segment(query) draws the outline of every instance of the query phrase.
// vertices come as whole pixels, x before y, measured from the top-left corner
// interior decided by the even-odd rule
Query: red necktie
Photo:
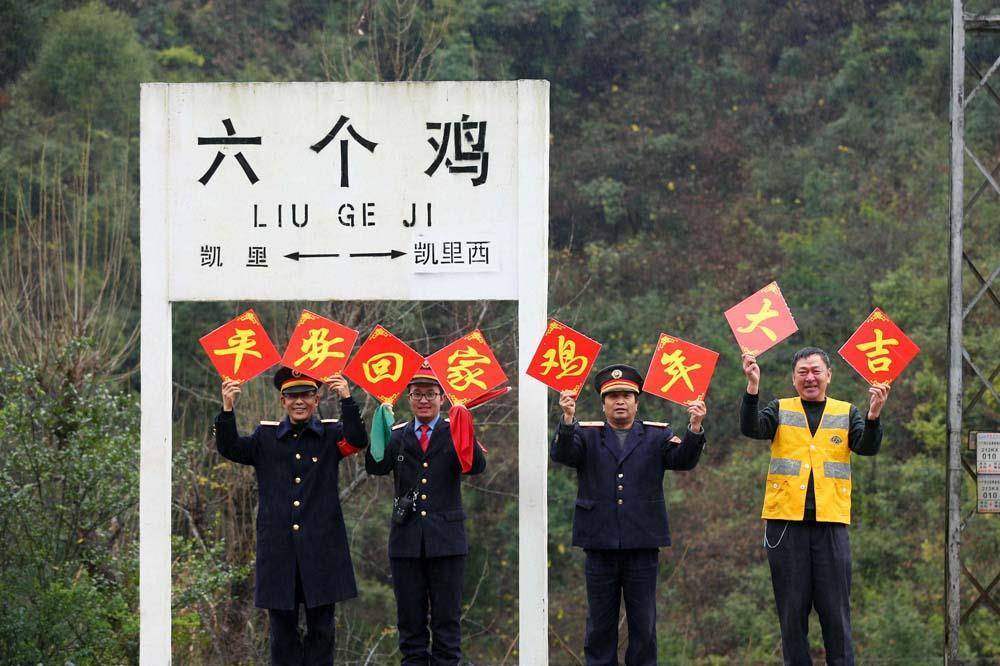
[[[428,431],[430,430],[430,426],[426,424],[422,424],[419,426],[420,432],[420,436],[419,441],[422,451],[426,454],[429,444],[429,438]]]

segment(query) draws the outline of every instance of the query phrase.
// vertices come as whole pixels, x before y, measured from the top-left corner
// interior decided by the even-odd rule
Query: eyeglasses
[[[307,399],[317,396],[317,390],[310,390],[303,392],[291,392],[283,391],[281,395],[286,398],[293,401],[299,398]]]
[[[441,393],[436,392],[426,393],[411,392],[409,395],[410,399],[416,402],[425,401],[431,401],[435,400],[441,396]]]

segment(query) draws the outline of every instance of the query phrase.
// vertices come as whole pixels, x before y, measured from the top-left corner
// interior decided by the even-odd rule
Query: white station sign
[[[431,299],[517,299],[519,217],[539,212],[520,210],[518,203],[518,163],[526,153],[545,156],[548,146],[519,146],[519,103],[538,104],[538,99],[519,100],[517,81],[425,84],[322,83],[173,85],[166,87],[163,130],[169,158],[164,165],[170,300]]]

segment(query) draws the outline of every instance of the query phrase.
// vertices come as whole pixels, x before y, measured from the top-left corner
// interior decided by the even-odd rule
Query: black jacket
[[[338,481],[339,461],[345,456],[338,444],[344,440],[348,446],[358,449],[368,447],[368,437],[357,405],[351,397],[341,401],[342,423],[313,418],[299,436],[295,434],[287,417],[279,423],[263,422],[247,437],[238,436],[234,412],[221,412],[216,419],[216,445],[220,454],[233,462],[254,466],[258,485],[255,606],[263,608],[295,609],[295,570],[298,565],[307,608],[329,604],[358,596],[339,496]]]
[[[697,434],[688,431],[682,440],[676,441],[670,428],[665,424],[634,422],[623,447],[619,446],[618,438],[608,423],[567,425],[561,422],[550,450],[551,460],[577,468],[578,490],[573,525],[573,545],[588,549],[620,549],[653,548],[670,545],[668,520],[663,491],[663,477],[665,469],[690,470],[696,466],[705,443],[704,432]]]
[[[413,488],[417,488],[416,510],[404,525],[391,524],[388,548],[389,558],[408,557],[436,557],[468,554],[468,547],[464,526],[465,513],[462,505],[461,490],[461,466],[451,436],[449,422],[442,417],[432,431],[427,453],[422,451],[415,433],[413,420],[397,426],[393,431],[382,461],[376,462],[369,451],[366,452],[365,465],[368,473],[381,476],[393,472],[396,477],[394,487],[397,495],[408,493]],[[477,441],[474,447],[472,466],[468,474],[479,474],[485,470],[486,460],[483,450]]]

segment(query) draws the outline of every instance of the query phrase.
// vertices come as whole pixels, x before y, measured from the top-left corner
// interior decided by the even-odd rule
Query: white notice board
[[[533,353],[522,342],[545,327],[547,305],[549,83],[542,81],[508,82],[143,84],[141,98],[141,258],[142,262],[140,532],[140,661],[144,665],[170,662],[171,302],[223,300],[518,300],[519,372],[524,373]],[[540,383],[519,382],[519,652],[522,663],[547,664],[546,551],[546,391]]]

